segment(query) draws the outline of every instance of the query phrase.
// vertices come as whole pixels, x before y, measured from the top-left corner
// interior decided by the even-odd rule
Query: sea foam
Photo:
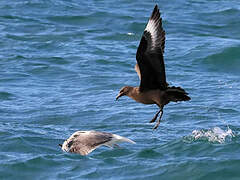
[[[191,139],[194,141],[197,140],[206,140],[210,142],[219,143],[224,143],[227,139],[231,139],[231,138],[235,137],[235,136],[232,130],[228,127],[227,130],[224,130],[219,127],[214,127],[214,128],[206,130],[196,130],[192,131]]]

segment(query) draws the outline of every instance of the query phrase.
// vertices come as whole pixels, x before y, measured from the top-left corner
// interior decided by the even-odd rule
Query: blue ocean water
[[[207,0],[137,1],[123,0],[119,1],[99,0],[78,1],[74,0],[38,0],[24,1],[14,0],[10,1],[2,0],[0,4],[0,144],[0,179],[125,179],[170,179],[213,180],[240,179],[240,119],[239,114],[240,100],[240,2],[236,0]],[[164,109],[163,120],[157,131],[152,130],[153,125],[148,123],[158,109],[153,105],[146,106],[135,102],[129,98],[122,98],[116,103],[115,98],[120,88],[125,85],[138,86],[139,80],[134,70],[136,50],[144,28],[155,4],[158,4],[163,18],[163,25],[166,32],[165,60],[167,79],[170,85],[181,86],[188,92],[192,100],[188,102],[167,104]],[[79,155],[63,153],[58,146],[76,130],[93,130],[116,133],[134,140],[137,144],[122,144],[119,149],[100,148],[85,157]]]

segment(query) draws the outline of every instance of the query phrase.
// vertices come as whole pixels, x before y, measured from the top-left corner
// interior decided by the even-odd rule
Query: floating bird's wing
[[[67,145],[69,149],[69,152],[76,153],[78,153],[82,155],[86,155],[90,153],[97,148],[103,145],[110,147],[114,147],[116,143],[120,142],[124,142],[135,143],[135,142],[129,139],[118,135],[105,132],[91,131],[77,131],[68,139],[68,143]]]
[[[87,145],[80,142],[75,142],[71,147],[69,151],[69,152],[73,153],[77,153],[83,155],[83,156],[87,155],[93,151],[97,148],[97,146],[93,147]]]
[[[165,31],[163,30],[162,23],[162,17],[161,19],[160,14],[157,4],[154,9],[146,27],[142,36],[137,52],[136,57],[137,61],[140,71],[141,80],[140,87],[140,91],[143,91],[149,89],[165,89],[168,85],[166,81],[165,68],[163,55],[164,51],[165,41]]]
[[[111,141],[112,137],[112,134],[110,133],[105,133],[94,131],[77,131],[80,133],[76,134],[74,132],[75,136],[72,140],[73,141],[70,148],[69,152],[76,153],[78,153],[82,155],[86,155],[90,153],[94,150],[102,145],[103,145],[108,142]],[[71,142],[70,140],[69,142]]]

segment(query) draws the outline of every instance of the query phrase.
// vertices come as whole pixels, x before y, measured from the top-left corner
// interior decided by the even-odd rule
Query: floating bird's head
[[[116,98],[117,101],[121,96],[123,96],[127,95],[128,96],[130,91],[132,90],[132,87],[128,86],[126,86],[122,88],[121,89],[119,92],[118,96]]]
[[[68,140],[66,140],[62,143],[64,144],[59,144],[59,147],[64,151],[68,152],[69,150],[68,144]]]

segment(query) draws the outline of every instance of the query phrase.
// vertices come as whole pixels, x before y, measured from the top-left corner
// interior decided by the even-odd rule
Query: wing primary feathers
[[[165,89],[168,87],[168,83],[166,82],[166,78],[164,61],[163,52],[164,54],[165,40],[165,32],[162,26],[162,18],[160,17],[160,13],[157,5],[156,5],[150,17],[142,36],[137,52],[136,57],[140,72],[140,81],[141,79],[140,87],[140,91],[143,91],[153,89]]]

